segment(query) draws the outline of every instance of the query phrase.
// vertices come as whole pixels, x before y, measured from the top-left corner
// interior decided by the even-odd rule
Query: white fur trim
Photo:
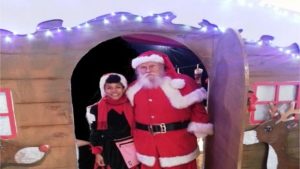
[[[45,153],[40,151],[39,148],[40,147],[26,147],[21,149],[17,152],[16,153],[14,158],[15,158],[16,163],[23,164],[31,164],[36,162],[40,160],[44,157]]]
[[[117,75],[119,76],[121,80],[120,81],[126,90],[128,85],[126,78],[122,75],[117,73],[106,73],[108,74],[104,74],[100,79],[99,85],[101,93],[101,96],[104,97],[105,95],[104,89],[104,85],[107,79],[110,75]]]
[[[180,165],[185,164],[192,161],[193,160],[200,154],[200,152],[198,148],[196,149],[192,152],[186,155],[173,157],[160,157],[159,159],[161,167],[171,167]]]
[[[168,98],[171,104],[174,108],[180,109],[185,108],[197,102],[201,102],[202,100],[206,98],[206,94],[203,94],[203,92],[201,89],[197,89],[184,96],[182,96],[179,90],[174,88],[170,85],[171,78],[169,77],[165,77],[163,84],[161,86],[162,89]]]
[[[184,96],[182,96],[179,90],[175,88],[171,85],[171,81],[172,81],[170,77],[164,77],[164,79],[162,85],[160,86],[163,91],[169,100],[171,104],[174,108],[180,109],[185,108],[197,102],[200,102],[206,99],[207,94],[206,93],[204,88],[199,89],[197,89]],[[142,86],[139,82],[136,83],[130,87],[128,89],[126,93],[128,98],[133,106],[134,104],[134,97],[137,92],[142,88]]]
[[[86,109],[86,118],[90,126],[91,126],[91,125],[95,120],[95,115],[90,113],[90,112],[92,105],[90,107],[89,105]]]
[[[257,132],[255,130],[251,130],[249,131],[245,131],[244,134],[243,140],[243,144],[248,145],[254,144],[259,142],[258,138],[257,137]]]
[[[154,54],[152,54],[148,56],[143,56],[137,57],[132,60],[132,68],[136,69],[138,65],[148,62],[155,62],[162,63],[163,65],[164,61],[163,59],[160,55]]]
[[[197,138],[203,138],[207,136],[208,135],[212,135],[213,133],[213,124],[209,123],[204,123],[194,122],[190,122],[187,129],[188,132],[194,133]]]
[[[186,155],[171,157],[159,157],[160,166],[163,167],[171,167],[180,165],[185,164],[195,159],[200,153],[199,149],[197,147],[194,151]],[[137,153],[137,158],[141,163],[150,167],[154,166],[155,162],[155,157],[153,156],[144,155],[139,153]]]
[[[174,79],[172,80],[171,81],[171,86],[174,88],[178,89],[182,89],[185,85],[185,81],[182,79]]]
[[[126,94],[132,106],[134,105],[134,100],[133,102],[135,94],[139,91],[142,87],[140,83],[135,83],[134,85],[130,86],[126,92]]]
[[[203,87],[200,88],[201,94],[202,96],[200,97],[204,97],[202,98],[207,99],[208,94],[207,93],[206,89]]]
[[[151,166],[149,167],[154,166],[155,162],[155,157],[153,156],[141,155],[143,154],[137,153],[137,157],[138,161],[139,161],[145,165],[149,166]]]

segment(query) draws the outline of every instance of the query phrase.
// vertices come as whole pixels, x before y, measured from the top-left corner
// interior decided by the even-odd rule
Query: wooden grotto
[[[145,17],[141,22],[136,22],[137,16],[127,13],[117,13],[113,16],[107,15],[99,17],[71,30],[62,28],[60,20],[49,21],[39,25],[41,29],[34,33],[34,38],[29,40],[27,36],[15,36],[9,32],[1,32],[1,77],[1,97],[5,99],[11,94],[10,104],[12,108],[2,112],[1,117],[8,119],[8,126],[12,125],[9,131],[2,133],[8,133],[9,137],[1,137],[1,142],[7,142],[20,148],[33,147],[47,145],[47,150],[41,159],[28,164],[13,162],[1,161],[1,166],[9,169],[24,168],[36,169],[40,168],[57,169],[73,169],[78,167],[77,160],[76,145],[81,143],[78,139],[84,139],[88,133],[87,123],[85,119],[85,107],[98,98],[92,98],[93,92],[88,96],[81,96],[90,86],[97,88],[99,79],[102,74],[112,71],[116,71],[130,76],[134,73],[130,68],[130,60],[136,56],[137,52],[127,51],[127,55],[121,55],[123,51],[118,48],[118,44],[125,45],[120,42],[108,45],[111,39],[134,37],[135,41],[148,44],[155,43],[148,37],[159,37],[166,40],[159,46],[167,46],[172,42],[180,48],[185,48],[192,52],[201,62],[209,77],[207,106],[211,121],[214,125],[214,135],[207,138],[205,148],[204,165],[206,169],[231,169],[236,168],[259,169],[265,167],[267,147],[265,143],[258,143],[251,145],[243,145],[244,131],[255,129],[262,123],[251,123],[251,114],[247,112],[247,93],[249,89],[260,89],[255,91],[261,91],[260,84],[267,84],[280,83],[292,85],[297,92],[292,100],[296,103],[295,109],[300,107],[300,70],[300,61],[288,56],[276,48],[266,44],[259,46],[245,41],[238,32],[232,29],[228,29],[224,32],[220,31],[217,26],[205,21],[201,23],[201,29],[172,24],[169,20],[157,24],[153,16]],[[299,125],[295,126],[287,134],[285,142],[288,157],[299,159]],[[9,123],[12,118],[16,120],[16,132],[12,131],[14,123]],[[297,115],[293,122],[300,123]],[[127,20],[122,21],[119,17],[126,16]],[[14,159],[14,153],[10,153],[10,159]],[[85,103],[80,107],[76,107],[80,102]],[[5,41],[6,37],[10,37],[9,43]],[[79,133],[83,133],[82,138],[78,138]],[[104,22],[104,18],[108,19],[110,23]],[[102,45],[110,47],[108,51]],[[280,123],[279,127],[287,127]],[[292,49],[299,53],[299,49]],[[1,156],[5,153],[1,149]],[[75,98],[79,96],[82,100]],[[77,84],[86,84],[81,86]]]

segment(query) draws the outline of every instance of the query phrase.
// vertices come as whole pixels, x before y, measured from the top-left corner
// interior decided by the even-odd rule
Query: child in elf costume
[[[127,81],[123,75],[116,73],[110,73],[102,76],[100,80],[100,87],[102,99],[98,102],[92,105],[87,107],[87,118],[91,125],[90,141],[92,149],[92,153],[95,154],[95,169],[120,169],[137,168],[138,163],[135,156],[135,151],[131,135],[131,133],[133,126],[133,114],[131,105],[125,94],[124,94],[127,88]],[[125,146],[124,148],[129,148],[132,154],[124,154],[121,146]]]

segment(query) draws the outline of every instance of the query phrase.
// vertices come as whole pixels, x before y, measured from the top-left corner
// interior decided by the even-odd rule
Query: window
[[[13,109],[13,105],[11,91],[10,89],[6,89],[0,88],[0,138],[3,139],[11,139],[16,137],[16,126],[14,113]]]
[[[300,108],[300,82],[258,82],[253,85],[253,88],[255,93],[257,97],[257,101],[255,104],[256,111],[250,112],[250,123],[253,124],[258,124],[266,120],[270,119],[269,110],[269,103],[271,103],[277,106],[279,112],[286,112],[288,109],[292,101],[295,101],[295,108]],[[299,119],[299,115],[295,115],[296,119]]]

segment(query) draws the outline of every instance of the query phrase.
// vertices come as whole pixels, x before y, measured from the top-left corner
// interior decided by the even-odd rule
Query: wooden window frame
[[[10,135],[0,135],[0,139],[11,139],[16,137],[17,133],[17,129],[16,124],[14,111],[13,106],[13,102],[12,97],[11,90],[6,88],[0,88],[0,92],[5,94],[6,97],[7,107],[8,112],[4,112],[0,113],[0,117],[8,117],[9,119],[10,128],[11,132]]]
[[[288,85],[292,85],[296,86],[296,97],[294,101],[295,101],[295,108],[300,108],[300,81],[294,81],[290,82],[257,82],[253,84],[253,90],[256,95],[257,93],[257,88],[260,86],[274,86],[275,88],[275,97],[273,101],[258,101],[254,104],[257,105],[263,104],[264,105],[270,103],[274,103],[272,104],[277,105],[280,103],[290,103],[291,101],[292,100],[280,101],[279,100],[279,90],[280,86]],[[255,111],[251,111],[250,114],[250,120],[249,118],[250,124],[255,125],[259,124],[265,121],[266,120],[255,120]],[[298,120],[299,120],[299,115],[295,115],[295,119]]]

